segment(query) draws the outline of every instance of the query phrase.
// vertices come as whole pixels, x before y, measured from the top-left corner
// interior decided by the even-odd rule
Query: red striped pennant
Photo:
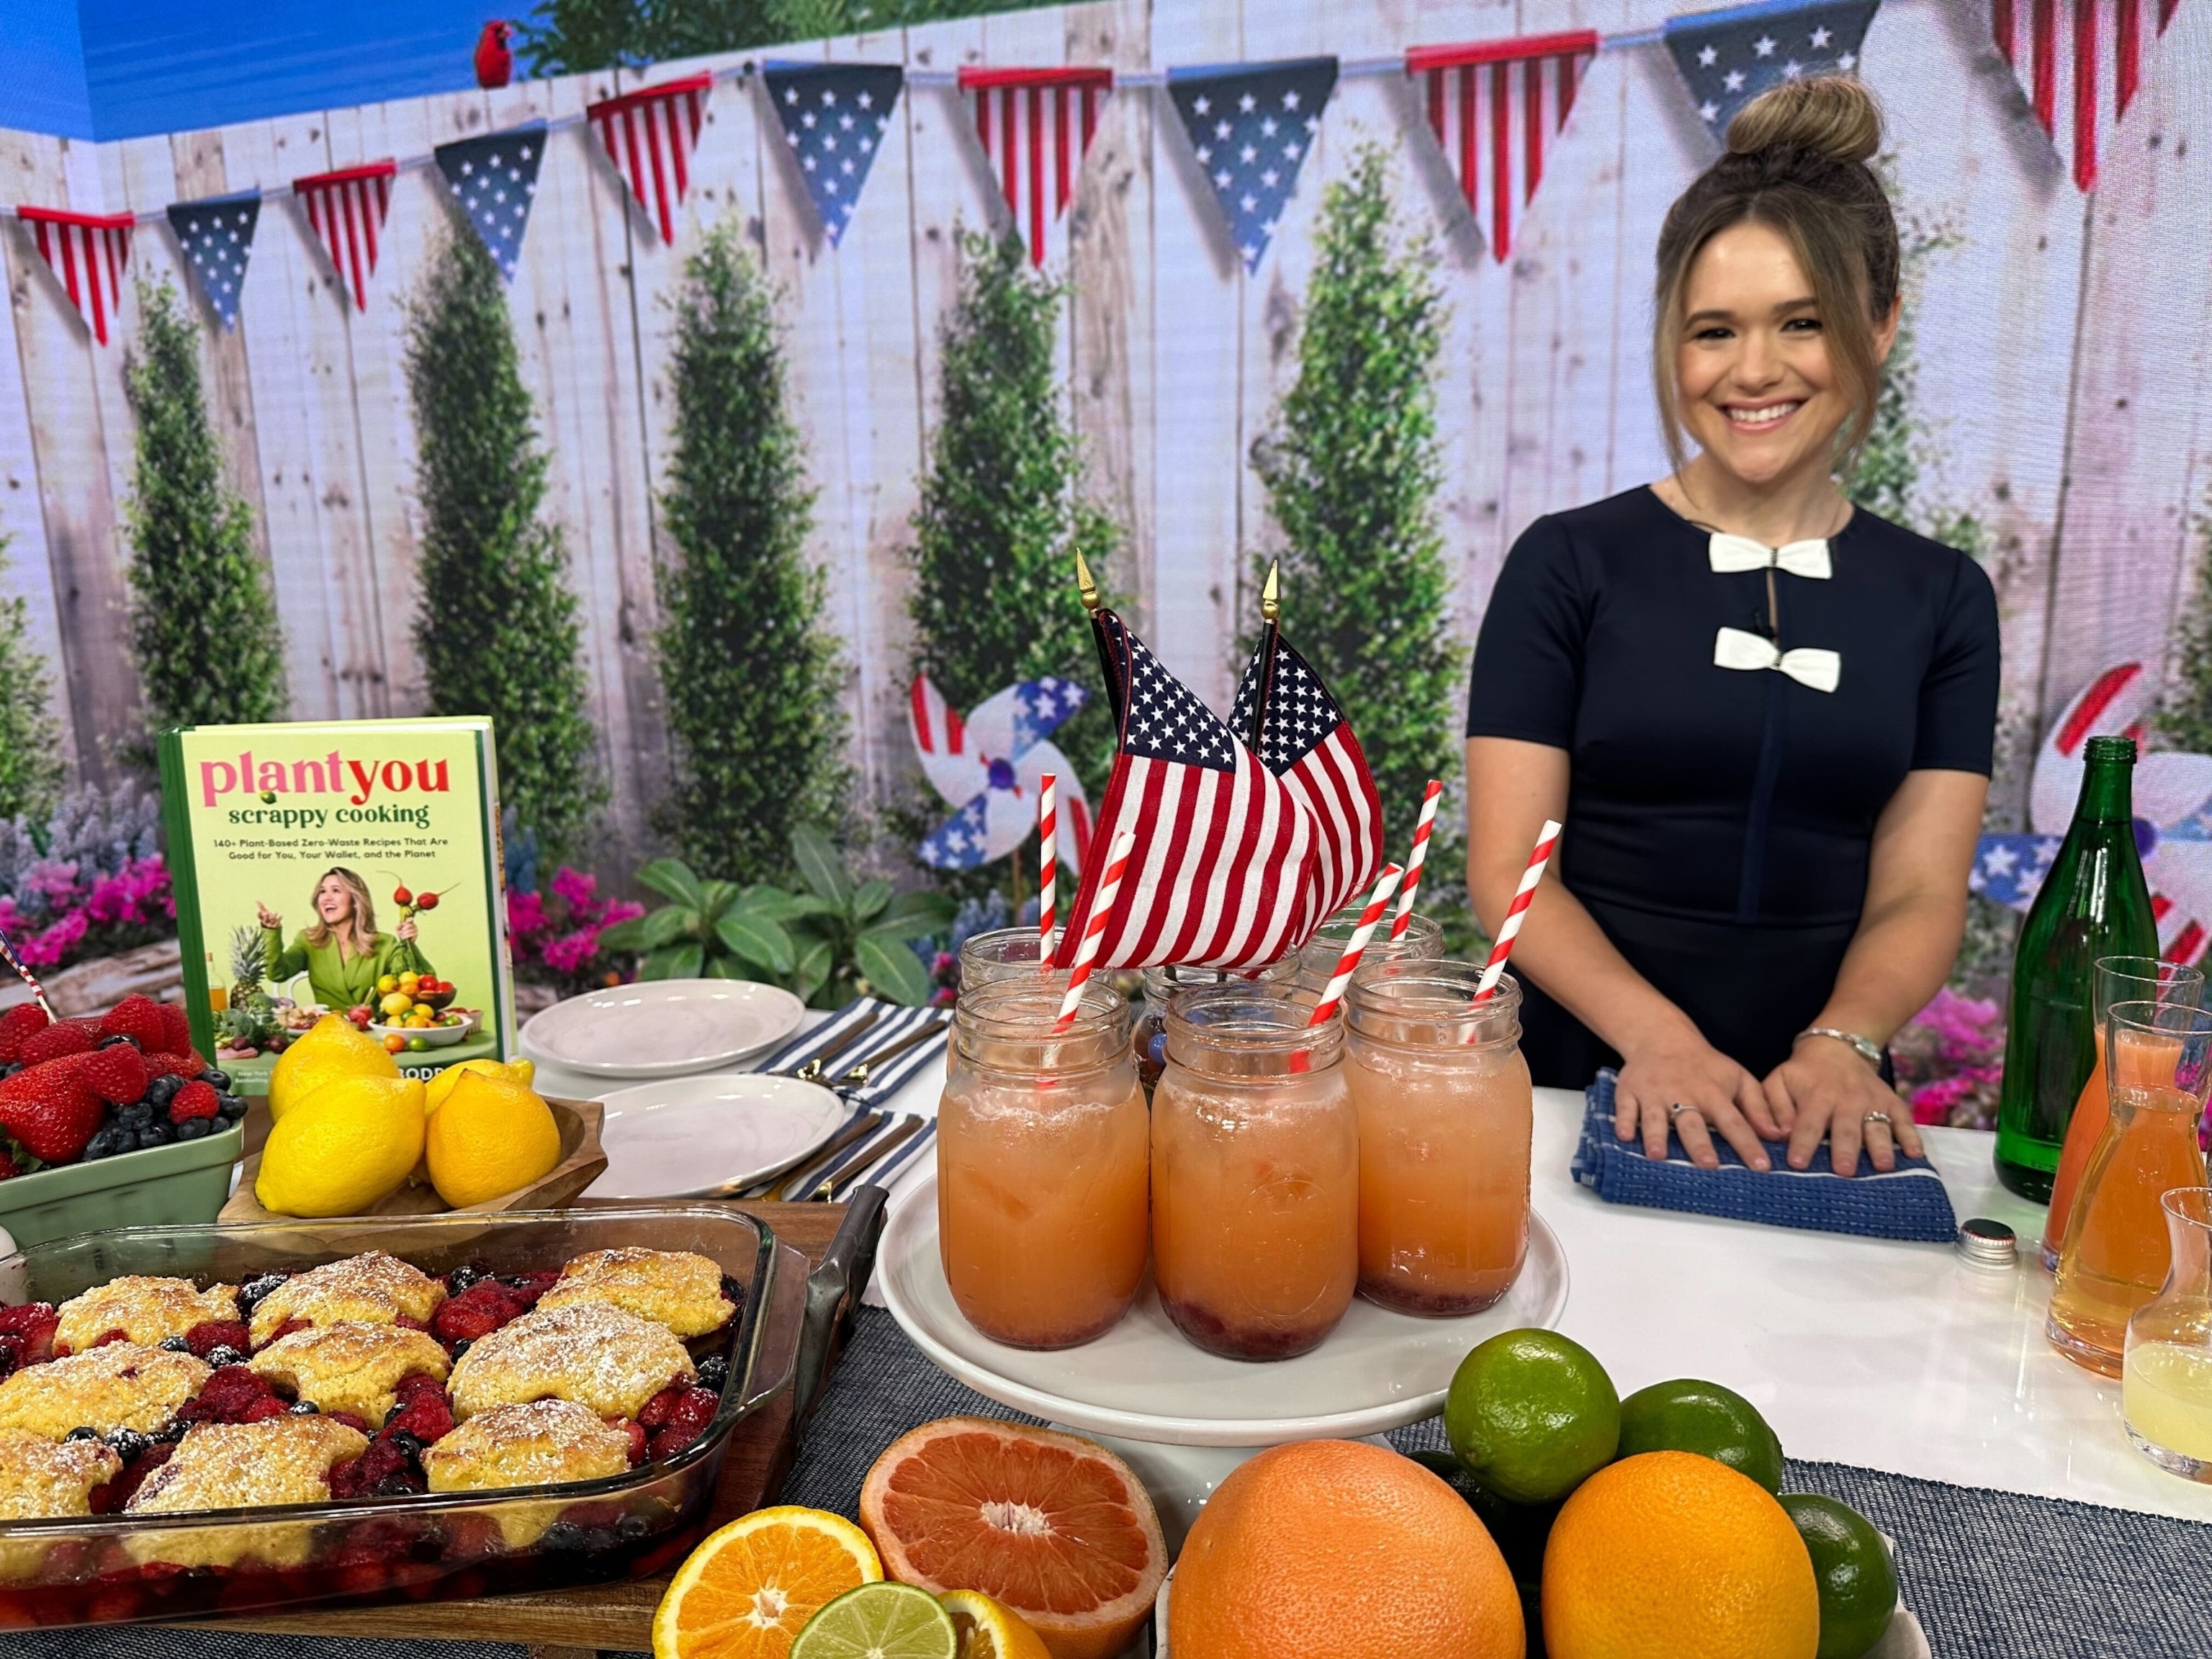
[[[2147,51],[2171,22],[2181,0],[1991,0],[1992,35],[1999,52],[2013,68],[2036,119],[2067,164],[2078,190],[2087,193],[2097,184],[2101,156],[2142,86]]]
[[[133,219],[131,215],[94,216],[64,210],[25,206],[15,211],[30,227],[40,253],[65,288],[70,300],[86,320],[100,344],[109,341],[109,319],[119,312],[121,276],[128,258]]]
[[[605,99],[588,106],[586,114],[617,172],[627,179],[635,202],[652,217],[665,244],[674,240],[674,209],[684,201],[690,184],[689,160],[702,126],[705,102],[714,78],[708,72]]]
[[[388,159],[294,180],[293,191],[302,200],[308,222],[341,283],[359,311],[366,312],[366,282],[377,268],[380,234],[387,216],[396,162]]]
[[[976,134],[1030,253],[1033,267],[1044,264],[1049,232],[1062,218],[1074,191],[1081,165],[1096,131],[1099,103],[1114,88],[1113,71],[1101,68],[985,69],[963,66],[957,80],[962,91],[972,99]]]
[[[1471,212],[1480,221],[1486,199],[1490,211],[1487,237],[1494,259],[1504,263],[1511,251],[1516,178],[1521,204],[1531,202],[1542,176],[1547,131],[1562,131],[1575,100],[1581,67],[1600,47],[1596,31],[1585,30],[1539,36],[1410,49],[1406,57],[1407,74],[1424,79],[1427,123],[1452,167]]]

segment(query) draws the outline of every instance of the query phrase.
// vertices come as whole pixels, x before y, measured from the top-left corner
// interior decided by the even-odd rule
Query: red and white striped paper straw
[[[1039,957],[1042,970],[1051,970],[1056,904],[1056,775],[1046,772],[1041,775],[1039,799],[1039,860],[1038,894]]]
[[[1413,906],[1443,785],[1440,780],[1429,780],[1419,811],[1389,936],[1394,941],[1402,938],[1410,926]]]
[[[22,961],[3,932],[0,932],[0,964],[13,971],[29,989],[35,1003],[53,1020],[59,1018],[49,1002],[38,979]]]
[[[1547,818],[1543,823],[1528,862],[1504,920],[1473,1000],[1479,1004],[1492,995],[1504,973],[1513,942],[1517,935],[1562,829],[1561,823]]]
[[[1064,1034],[1072,1025],[1079,1007],[1083,991],[1090,977],[1134,845],[1134,832],[1125,830],[1115,838],[1071,968],[1070,982],[1053,1030],[1054,1036]]]
[[[1318,1027],[1335,1014],[1346,990],[1402,875],[1401,866],[1386,864],[1334,973],[1313,1011],[1308,1025]]]

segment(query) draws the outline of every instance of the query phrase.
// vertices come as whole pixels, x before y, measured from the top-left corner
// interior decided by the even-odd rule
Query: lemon
[[[457,1079],[428,1126],[428,1158],[432,1182],[441,1199],[454,1208],[465,1207],[511,1193],[543,1177],[561,1161],[560,1133],[549,1107],[532,1089],[508,1079],[470,1071]]]
[[[271,1120],[281,1120],[294,1106],[329,1083],[346,1078],[397,1079],[399,1068],[382,1044],[336,1013],[324,1015],[311,1030],[291,1043],[277,1060],[271,1072],[268,1093]]]
[[[423,1152],[422,1084],[416,1080],[394,1077],[349,1076],[332,1080],[300,1101],[272,1128],[264,1149],[254,1193],[264,1208],[276,1213],[305,1217],[357,1215],[403,1184]]]
[[[534,1066],[527,1060],[503,1062],[486,1057],[460,1061],[436,1073],[427,1082],[425,1101],[427,1112],[434,1116],[462,1077],[472,1073],[528,1087],[534,1076]]]

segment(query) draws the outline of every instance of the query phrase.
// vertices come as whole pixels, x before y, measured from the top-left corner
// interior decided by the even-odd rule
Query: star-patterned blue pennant
[[[197,285],[226,329],[234,329],[248,259],[261,205],[258,192],[244,193],[171,204],[167,214]]]
[[[764,64],[763,79],[806,189],[832,246],[838,244],[854,214],[861,191],[890,127],[890,119],[903,86],[903,70],[896,65],[805,63],[775,60]]]
[[[540,120],[514,129],[447,143],[434,149],[434,159],[453,198],[480,237],[506,280],[512,281],[523,240],[544,148],[546,124]]]
[[[1669,18],[1665,26],[1665,40],[1703,123],[1717,137],[1747,101],[1785,81],[1814,76],[1851,73],[1879,0],[1763,0],[1760,3]]]
[[[1229,223],[1234,243],[1249,273],[1255,270],[1267,248],[1312,145],[1338,74],[1338,61],[1334,57],[1169,70],[1168,90]]]

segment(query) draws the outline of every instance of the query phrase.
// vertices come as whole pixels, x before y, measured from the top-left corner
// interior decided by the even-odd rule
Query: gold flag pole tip
[[[1261,597],[1262,616],[1265,622],[1273,623],[1279,619],[1279,561],[1271,562]]]
[[[1100,596],[1094,578],[1079,547],[1074,552],[1075,570],[1080,599],[1087,611],[1097,612],[1101,607]]]

